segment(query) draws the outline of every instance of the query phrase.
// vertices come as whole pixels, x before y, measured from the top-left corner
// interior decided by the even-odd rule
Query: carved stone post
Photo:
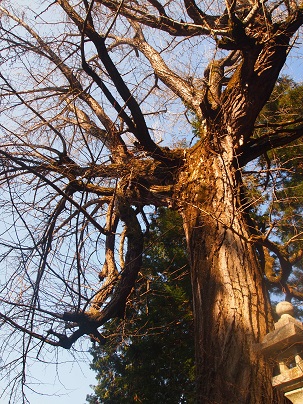
[[[302,323],[293,317],[294,312],[292,304],[288,302],[280,302],[276,308],[277,314],[281,317],[275,325],[275,330],[267,334],[264,338],[261,344],[261,350],[266,357],[274,363],[274,371],[272,381],[272,386],[284,392],[286,397],[294,404],[303,404],[303,327]]]

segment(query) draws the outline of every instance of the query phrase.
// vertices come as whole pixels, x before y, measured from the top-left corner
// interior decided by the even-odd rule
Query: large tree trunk
[[[240,175],[235,167],[231,139],[227,136],[221,141],[222,147],[219,154],[201,143],[188,153],[186,168],[180,176],[177,196],[180,204],[188,246],[191,268],[195,325],[195,333],[198,403],[238,404],[247,403],[255,404],[284,402],[283,397],[274,397],[271,385],[271,371],[260,355],[257,345],[269,330],[272,323],[270,305],[261,270],[253,246],[249,241],[249,234],[243,210],[240,203]]]

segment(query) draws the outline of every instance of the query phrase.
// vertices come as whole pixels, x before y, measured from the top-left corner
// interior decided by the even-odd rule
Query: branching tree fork
[[[281,148],[302,137],[302,121],[298,119],[266,126],[266,132],[255,128],[257,117],[271,94],[295,37],[303,22],[303,7],[295,1],[185,1],[130,0],[78,1],[58,0],[54,2],[45,1],[37,13],[25,7],[23,12],[1,2],[1,145],[1,206],[3,225],[1,232],[1,319],[8,343],[13,345],[21,334],[22,355],[27,356],[38,340],[40,349],[47,344],[69,349],[81,336],[87,335],[102,344],[106,339],[101,326],[114,317],[124,317],[126,303],[140,269],[145,234],[148,230],[148,208],[164,206],[179,211],[182,215],[190,260],[195,320],[198,403],[271,403],[284,401],[271,387],[271,370],[258,352],[257,345],[271,327],[272,319],[265,276],[283,291],[288,299],[301,297],[300,290],[288,285],[292,269],[303,256],[300,246],[303,229],[297,228],[291,239],[280,245],[275,237],[276,221],[269,219],[262,228],[255,225],[251,212],[255,202],[249,193],[245,173],[252,161],[264,156],[274,148]],[[178,131],[184,130],[188,145],[193,131],[181,115],[187,115],[196,129],[196,140],[188,148],[175,146]],[[160,129],[167,136],[166,147],[159,140]],[[205,54],[206,38],[210,40],[209,51]],[[172,126],[173,116],[178,116],[178,123]],[[273,260],[281,267],[276,271]]]

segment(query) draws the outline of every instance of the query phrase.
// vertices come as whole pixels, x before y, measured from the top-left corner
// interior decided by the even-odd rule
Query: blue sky
[[[30,404],[65,404],[73,403],[74,404],[86,404],[86,395],[94,392],[89,386],[96,384],[95,373],[89,367],[91,356],[87,353],[70,352],[60,348],[57,352],[57,360],[58,364],[50,364],[36,361],[30,366],[27,377],[27,380],[32,391],[28,388],[25,390],[26,396]],[[9,396],[1,397],[1,404],[9,404]],[[0,383],[0,390],[3,390],[7,383],[4,379]]]
[[[89,363],[77,363],[75,360],[74,363],[67,363],[63,365],[60,365],[60,369],[55,369],[53,365],[41,366],[41,371],[40,375],[42,383],[37,389],[46,393],[42,396],[31,392],[27,394],[30,404],[57,404],[67,404],[71,403],[76,404],[82,404],[86,403],[86,395],[92,393],[91,385],[95,384],[95,374],[89,367]],[[63,351],[62,355],[67,355]]]

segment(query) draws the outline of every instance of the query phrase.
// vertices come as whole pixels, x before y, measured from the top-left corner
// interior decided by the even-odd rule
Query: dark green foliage
[[[303,100],[303,94],[302,85],[294,82],[292,79],[286,76],[282,76],[277,82],[270,99],[261,112],[259,118],[259,123],[281,123],[287,121],[295,120],[303,116],[302,104]]]
[[[106,326],[107,344],[103,346],[94,345],[91,351],[93,358],[92,369],[96,371],[98,383],[94,390],[95,394],[88,396],[87,401],[91,404],[103,403],[108,404],[154,403],[173,404],[194,402],[194,366],[193,329],[190,286],[186,256],[185,242],[180,218],[176,212],[164,209],[160,209],[158,213],[153,217],[150,232],[145,245],[144,263],[137,286],[129,300],[127,310],[126,321],[115,320]]]
[[[250,195],[251,200],[257,201],[253,205],[254,216],[258,229],[264,234],[270,234],[271,240],[284,244],[285,252],[294,258],[293,272],[287,283],[292,287],[295,287],[297,291],[303,292],[302,285],[303,276],[302,259],[295,261],[295,255],[300,253],[303,248],[303,208],[303,137],[285,146],[273,150],[263,155],[258,161],[254,175],[249,178],[248,184],[253,185],[249,188],[255,193]],[[278,81],[270,99],[263,109],[260,114],[256,132],[256,136],[260,137],[269,135],[270,137],[276,130],[286,136],[294,131],[303,131],[303,85],[296,83],[288,77],[282,77]],[[274,268],[277,275],[280,270],[280,264],[277,255],[270,253],[276,260]],[[279,291],[275,286],[274,291]]]
[[[267,175],[268,186],[272,188],[272,192],[270,195],[270,204],[267,213],[269,220],[279,222],[279,226],[275,226],[275,231],[279,239],[283,242],[297,235],[303,228],[302,213],[303,191],[303,144],[302,137],[296,141],[286,146],[277,149],[269,153],[267,163],[271,171]],[[268,116],[276,123],[284,126],[286,132],[303,128],[303,86],[295,83],[287,77],[282,77],[277,84],[270,100],[263,111],[261,117],[265,122]],[[299,239],[289,248],[297,249],[303,247]],[[265,166],[264,159],[261,163]],[[285,125],[286,121],[291,124]]]

